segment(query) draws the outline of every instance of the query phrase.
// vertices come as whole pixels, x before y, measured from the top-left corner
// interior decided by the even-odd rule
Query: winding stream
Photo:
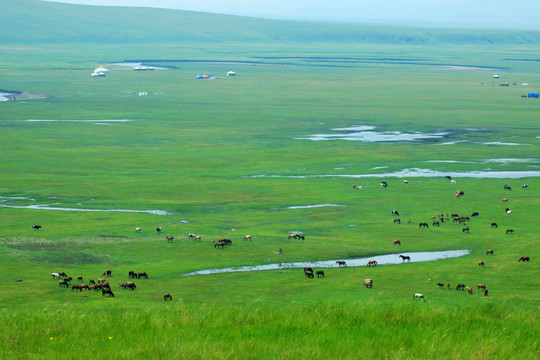
[[[365,266],[369,260],[376,260],[378,265],[399,264],[404,263],[398,255],[410,256],[410,262],[420,262],[433,261],[464,256],[469,254],[469,250],[449,250],[447,251],[423,252],[412,252],[382,255],[353,259],[347,259],[346,262],[347,267],[356,267]],[[205,275],[222,273],[258,271],[309,267],[316,268],[334,268],[339,267],[335,260],[327,260],[325,261],[303,262],[277,263],[251,266],[244,266],[215,269],[206,269],[183,274],[183,276]]]

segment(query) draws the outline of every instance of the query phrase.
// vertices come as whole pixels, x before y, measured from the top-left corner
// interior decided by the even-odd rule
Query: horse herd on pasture
[[[102,273],[103,277],[97,278],[97,281],[93,279],[89,279],[88,284],[83,283],[83,276],[78,276],[77,278],[78,284],[72,284],[73,278],[69,276],[64,272],[57,272],[51,273],[52,278],[58,280],[59,286],[68,289],[71,285],[71,290],[82,292],[83,290],[90,291],[101,291],[102,296],[115,297],[114,293],[111,288],[111,283],[106,279],[112,277],[112,270],[107,270]],[[131,279],[148,279],[148,274],[145,272],[141,272],[129,271],[127,276]],[[137,287],[133,281],[129,280],[123,283],[119,283],[118,286],[123,289],[127,289],[134,291]],[[164,301],[172,300],[172,296],[168,293],[164,295]]]
[[[58,279],[59,287],[69,288],[71,286],[72,291],[101,291],[103,296],[115,297],[107,278],[112,276],[112,270],[106,270],[97,281],[90,279],[88,284],[83,283],[83,276],[77,276],[78,284],[71,284],[73,278],[68,276],[65,272],[51,273],[53,279]],[[439,226],[452,218],[452,222],[457,222],[462,224],[462,232],[471,232],[467,224],[472,218],[479,217],[479,212],[474,212],[469,216],[461,216],[456,213],[450,215],[441,213],[436,216],[432,216],[432,226]],[[314,271],[311,267],[304,267],[304,274],[306,278],[324,278],[325,274],[323,270]],[[221,238],[217,240],[211,240],[211,244],[216,248],[223,248],[232,245],[232,239]],[[148,274],[145,272],[139,272],[129,271],[128,274],[129,279],[148,279]],[[119,283],[119,288],[128,289],[134,291],[137,287],[133,281],[130,280],[123,283]],[[291,233],[286,238],[290,240],[305,240],[305,235],[297,233]],[[466,289],[468,293],[472,295],[473,291],[472,287],[467,287],[460,282],[455,289],[463,291]],[[198,242],[202,241],[202,236],[193,233],[189,233],[187,238]],[[361,283],[367,288],[373,288],[373,279],[366,279]],[[394,223],[400,224],[399,210],[392,210],[391,213],[395,216]],[[481,289],[486,297],[488,294],[488,290],[485,284],[481,283],[476,289]],[[346,261],[342,260],[338,260],[335,264],[339,267],[347,267]],[[419,293],[415,293],[412,299],[420,299],[425,301],[424,295]],[[376,266],[378,261],[370,259],[367,263],[368,267]],[[455,194],[455,198],[460,198],[465,195],[464,191],[458,190]],[[526,255],[519,258],[518,262],[529,262],[530,258]],[[405,255],[399,255],[403,262],[410,262],[411,258]],[[419,228],[429,228],[428,222],[419,222]],[[166,301],[172,300],[172,296],[167,292],[162,298]],[[243,241],[253,241],[252,235],[244,235]],[[450,284],[436,283],[441,288],[451,288]],[[168,234],[166,237],[167,242],[173,243],[174,237]],[[382,181],[379,185],[383,188],[388,188],[388,182]],[[402,244],[400,240],[395,239],[392,244],[401,246]],[[40,225],[32,225],[32,228],[37,231],[43,227]],[[515,230],[511,228],[506,230],[506,234],[514,234]],[[498,228],[497,222],[491,222],[490,228]],[[494,255],[493,249],[488,249],[485,255]],[[512,215],[513,211],[506,207],[505,212],[508,215]],[[362,186],[354,184],[353,189],[363,190]],[[159,234],[163,231],[162,227],[158,227],[154,230]],[[482,260],[478,261],[478,266],[485,266],[485,262]],[[506,183],[503,187],[504,190],[512,190]],[[457,183],[448,176],[446,178],[453,184]],[[142,231],[140,227],[136,227],[135,232],[139,233]],[[528,184],[523,184],[521,189],[528,189]],[[403,179],[403,184],[408,185],[409,181]],[[283,250],[280,248],[276,254],[281,254]],[[508,202],[509,198],[503,198],[504,203]],[[407,223],[411,223],[410,217]]]

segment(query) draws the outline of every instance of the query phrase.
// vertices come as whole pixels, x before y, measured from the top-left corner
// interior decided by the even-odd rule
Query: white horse
[[[135,232],[141,232],[141,228],[139,227],[138,226],[135,230]]]
[[[424,295],[420,293],[415,293],[413,297],[413,299],[423,299],[421,300],[425,301]]]
[[[194,239],[196,236],[197,235],[193,233],[189,233],[188,236],[190,239]]]
[[[60,278],[60,274],[58,273],[51,273],[52,278],[54,279],[58,279]]]

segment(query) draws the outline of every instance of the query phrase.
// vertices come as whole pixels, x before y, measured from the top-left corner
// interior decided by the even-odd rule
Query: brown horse
[[[502,202],[508,202],[509,200],[509,198],[504,198],[503,197]]]
[[[459,283],[456,288],[456,290],[459,290],[464,291],[465,287],[465,285],[461,283]]]
[[[124,284],[123,288],[126,289],[131,289],[132,291],[136,289],[136,286],[133,282],[129,281],[128,281]]]
[[[165,293],[167,294],[164,294],[164,301],[172,301],[172,297],[169,293]]]
[[[506,234],[510,234],[514,233],[514,230],[512,229],[507,229],[506,232]]]
[[[340,260],[335,262],[337,263],[336,264],[341,267],[342,266],[347,266],[346,261]]]
[[[495,252],[491,249],[489,249],[486,251],[486,255],[490,254],[493,255],[494,253]]]
[[[318,270],[316,273],[316,274],[318,278],[323,277],[324,279],[325,275],[323,270]]]
[[[462,232],[469,232],[469,227],[463,227]]]
[[[214,244],[214,248],[218,248],[219,247],[223,248],[225,247],[225,243],[220,241],[219,241]]]
[[[367,279],[363,280],[362,284],[367,288],[372,288],[373,286],[373,280],[371,279]]]
[[[59,287],[64,287],[68,288],[69,286],[68,282],[67,282],[64,280],[59,280]]]
[[[166,240],[169,242],[173,242],[174,238],[173,236],[166,236]]]
[[[203,238],[199,235],[196,235],[194,239],[196,239],[194,240],[200,242],[202,239]]]
[[[473,289],[471,287],[467,287],[467,292],[472,295],[473,295]]]
[[[511,187],[505,184],[503,187],[505,190],[511,190]]]
[[[314,278],[314,276],[313,271],[307,271],[305,274],[306,277],[309,278]]]
[[[479,262],[478,260],[478,265],[480,266],[484,266],[485,265],[484,261],[480,260]]]
[[[424,228],[422,227],[429,228],[428,224],[425,222],[420,222],[419,224],[419,228]]]
[[[464,192],[460,190],[458,190],[455,195],[456,197],[457,198],[458,198],[464,195]]]
[[[439,221],[435,221],[431,224],[434,226],[438,226],[439,227],[440,226],[440,222]]]
[[[247,240],[252,241],[252,236],[250,235],[245,235],[243,239],[243,240]]]
[[[530,258],[527,256],[523,256],[517,261],[519,262],[523,261],[524,262],[529,262]]]
[[[488,296],[488,289],[486,289],[488,288],[484,289],[484,296]]]
[[[375,260],[369,260],[367,264],[367,266],[375,266],[377,265],[377,261]]]
[[[82,291],[81,287],[78,285],[72,285],[71,289],[73,290],[71,291],[75,290]]]
[[[490,226],[493,228],[498,228],[498,226],[496,222],[492,222]]]
[[[477,288],[480,289],[486,289],[486,285],[484,284],[479,283]]]
[[[401,247],[401,243],[400,240],[393,240],[393,244],[396,245],[400,245]]]
[[[289,234],[288,237],[288,239],[297,239],[297,234]]]

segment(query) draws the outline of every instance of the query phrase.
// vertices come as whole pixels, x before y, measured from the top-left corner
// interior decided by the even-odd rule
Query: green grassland
[[[522,178],[474,178],[456,175],[454,185],[442,176],[399,178],[383,174],[417,168],[447,173],[475,171],[538,171],[540,101],[520,96],[540,88],[538,65],[539,51],[531,45],[425,45],[233,42],[229,43],[169,43],[118,45],[65,45],[1,44],[0,88],[48,96],[0,103],[0,271],[0,358],[79,359],[82,355],[102,359],[165,358],[192,359],[356,359],[360,358],[417,359],[537,359],[540,355],[538,340],[539,273],[538,258],[540,183],[537,176]],[[244,265],[369,257],[377,254],[468,249],[471,255],[433,262],[325,269],[325,279],[306,279],[301,269],[183,276],[194,270]],[[310,141],[302,138],[360,125],[374,126],[376,131],[414,133],[447,133],[443,139],[409,142]],[[60,288],[49,273],[63,271],[72,276],[97,279],[108,268],[115,298]],[[470,215],[476,210],[481,214],[467,223],[471,233],[464,233],[460,224],[446,220],[439,228],[431,226],[431,217],[440,213]],[[131,59],[170,69],[140,72],[109,64]],[[122,290],[116,283],[127,281],[129,270],[148,272],[150,278],[136,280],[136,291]],[[103,64],[112,71],[104,78],[90,78],[93,68]],[[234,245],[215,250],[210,240],[231,238]],[[76,211],[72,210],[160,210],[168,215],[117,211]],[[454,289],[459,282],[474,288],[473,296]],[[286,239],[293,230],[305,233],[306,241]],[[61,211],[28,208],[35,205],[72,209]],[[361,284],[364,278],[374,278],[374,288],[366,289]],[[391,209],[400,211],[402,224],[394,224]],[[223,79],[196,80],[198,74],[212,74]],[[484,282],[490,291],[487,298],[475,287]],[[319,204],[342,205],[299,209],[287,208]],[[188,232],[203,236],[201,243],[187,239]],[[426,302],[411,299],[416,291],[424,294]],[[438,289],[437,282],[451,283],[451,289]],[[430,229],[418,229],[421,221],[429,222]],[[171,302],[163,302],[165,292],[174,296]],[[530,263],[517,262],[521,256],[530,256]],[[237,77],[224,77],[228,70],[236,71]],[[455,198],[455,190],[463,190],[466,196]],[[176,237],[171,244],[165,240],[166,234]],[[392,244],[393,239],[401,239],[401,248]],[[390,185],[385,189],[378,185],[383,179]],[[350,175],[375,174],[362,179]],[[485,145],[500,142],[520,145]],[[254,241],[241,240],[248,233]],[[36,232],[31,224],[44,226]]]

